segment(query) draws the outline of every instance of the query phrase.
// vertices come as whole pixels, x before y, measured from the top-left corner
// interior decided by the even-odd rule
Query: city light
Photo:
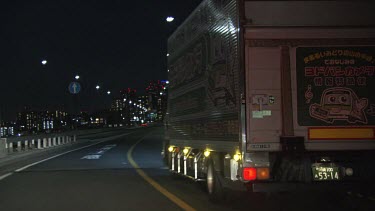
[[[120,124],[123,123],[130,126],[140,123],[163,121],[166,108],[166,98],[162,97],[167,95],[168,86],[166,84],[166,80],[159,80],[157,81],[151,81],[149,88],[147,91],[147,95],[137,96],[134,90],[132,89],[121,91],[121,98],[113,98],[111,104],[105,103],[102,112],[111,112],[111,114],[116,115],[116,119],[111,119],[107,117],[103,117],[99,119],[96,115],[102,115],[102,113],[94,111],[90,114],[88,111],[83,111],[75,116],[70,117],[66,114],[59,111],[54,111],[50,114],[54,116],[48,116],[43,121],[41,129],[55,129],[58,131],[67,126],[74,128],[82,126],[87,127],[92,126],[115,127]],[[103,92],[107,101],[112,95],[116,95],[114,91],[102,86],[100,81],[91,85],[92,91],[99,93]],[[88,80],[85,76],[81,79],[79,73],[71,75],[74,84],[79,82],[76,80]],[[24,136],[23,132],[26,131],[30,134],[29,128],[27,121],[18,127],[23,131],[20,135]],[[36,119],[39,116],[49,115],[47,110],[46,113],[34,114],[33,112],[27,113],[25,117],[30,116]],[[12,131],[4,131],[4,127],[0,127],[0,134],[10,134]],[[16,137],[19,132],[15,130],[14,134]],[[31,121],[30,125],[36,123],[35,119],[35,123]],[[153,105],[159,105],[157,107]]]
[[[167,22],[173,22],[174,21],[174,17],[170,16],[169,15],[166,19]]]

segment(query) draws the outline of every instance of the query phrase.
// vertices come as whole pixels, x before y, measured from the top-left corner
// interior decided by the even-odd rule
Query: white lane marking
[[[111,149],[117,146],[118,145],[115,144],[111,145],[107,145],[101,148],[101,150],[106,151]]]
[[[98,159],[102,156],[100,155],[87,155],[81,158],[82,159],[86,159],[91,160]]]
[[[113,145],[107,145],[101,148],[100,151],[99,151],[95,153],[91,153],[81,158],[82,159],[86,159],[91,160],[100,159],[101,156],[106,152],[116,146],[118,145],[114,144],[111,144]]]
[[[112,145],[108,145],[104,146],[107,147],[112,148],[117,146],[117,144],[110,144]]]
[[[7,177],[11,176],[13,173],[8,173],[6,174],[5,174],[1,176],[0,177],[0,181],[6,178]]]
[[[59,157],[66,154],[76,151],[93,146],[100,144],[104,142],[111,141],[109,140],[106,140],[102,141],[92,144],[82,147],[59,154],[43,160],[30,164],[16,170],[15,171],[15,172],[19,172],[24,170],[35,165],[39,164],[52,159],[58,157]],[[134,133],[134,132],[130,133],[129,133],[121,135],[116,137],[117,138],[128,135]]]

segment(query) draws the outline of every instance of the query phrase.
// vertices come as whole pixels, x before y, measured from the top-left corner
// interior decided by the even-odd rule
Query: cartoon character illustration
[[[355,123],[357,122],[366,124],[368,120],[365,113],[365,109],[368,104],[368,99],[365,98],[359,99],[355,92],[351,88],[337,87],[329,88],[323,91],[320,104],[315,103],[311,105],[309,109],[310,115],[314,118],[318,119],[331,124],[335,121],[338,120],[346,121],[350,123]]]
[[[226,64],[224,63],[220,63],[218,64],[214,64],[213,66],[215,67],[215,71],[210,71],[209,70],[210,74],[208,77],[208,87],[207,91],[209,97],[215,106],[217,106],[218,105],[220,100],[221,100],[225,101],[225,105],[230,105],[230,103],[236,104],[234,96],[234,91],[230,89],[231,87],[231,83],[230,78],[231,80],[234,76],[229,74],[226,68]]]
[[[206,72],[208,80],[207,87],[207,93],[214,106],[218,106],[222,101],[224,105],[229,106],[236,105],[235,88],[234,78],[235,60],[232,55],[233,55],[231,45],[227,46],[222,37],[214,36],[211,41],[214,48],[212,61],[213,60],[211,68]]]
[[[375,104],[371,104],[367,110],[366,113],[371,116],[375,116]]]

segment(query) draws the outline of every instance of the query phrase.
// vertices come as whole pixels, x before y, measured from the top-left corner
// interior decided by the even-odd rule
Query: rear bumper
[[[255,183],[251,184],[251,183],[246,184],[248,188],[249,188],[254,192],[287,192],[310,191],[362,191],[370,188],[367,182],[367,185],[360,183],[328,183],[325,182],[321,183]]]

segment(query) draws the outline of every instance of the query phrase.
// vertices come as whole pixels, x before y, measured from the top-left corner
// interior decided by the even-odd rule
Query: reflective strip
[[[375,129],[373,128],[309,128],[309,139],[313,140],[326,139],[375,139]]]

